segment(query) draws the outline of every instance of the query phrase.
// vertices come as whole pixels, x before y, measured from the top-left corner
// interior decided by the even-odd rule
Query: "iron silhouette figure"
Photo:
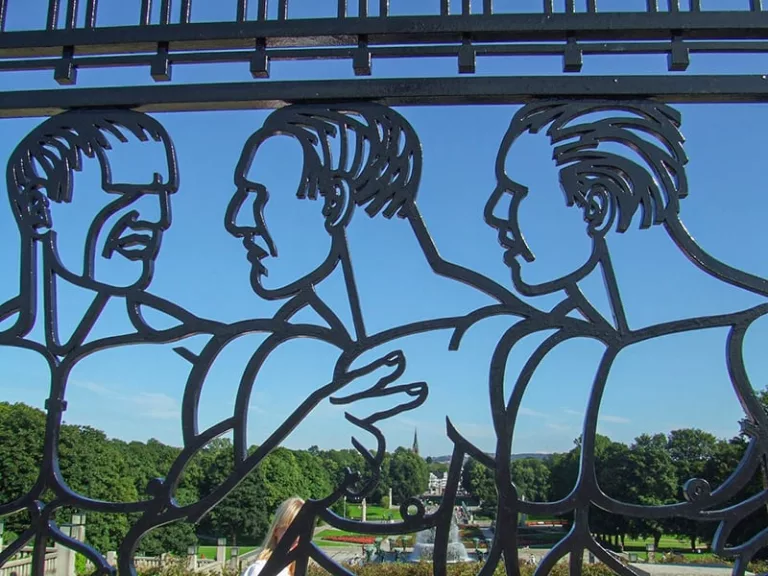
[[[746,328],[768,311],[768,303],[733,314],[674,321],[631,330],[610,259],[609,236],[627,231],[639,218],[641,227],[661,225],[701,269],[741,289],[768,296],[767,282],[718,262],[696,245],[679,220],[680,201],[688,192],[679,113],[666,105],[644,101],[545,102],[528,104],[515,115],[500,148],[496,165],[497,186],[486,203],[485,222],[496,230],[511,277],[510,287],[440,257],[415,203],[421,176],[422,149],[416,132],[402,115],[381,104],[295,105],[276,110],[246,142],[234,171],[236,188],[226,208],[225,227],[251,266],[249,281],[256,296],[283,303],[275,315],[227,324],[206,320],[147,293],[163,233],[170,225],[169,197],[178,187],[178,171],[171,138],[155,119],[137,112],[87,110],[62,114],[42,123],[17,148],[8,164],[8,192],[21,235],[22,274],[19,295],[0,308],[2,319],[16,318],[0,337],[0,344],[33,350],[45,357],[52,369],[45,447],[39,481],[29,493],[0,507],[0,515],[27,509],[34,525],[0,554],[1,564],[34,537],[36,574],[42,574],[47,536],[86,554],[103,574],[113,571],[97,551],[64,535],[50,518],[59,506],[138,515],[118,553],[120,573],[135,574],[133,558],[142,535],[175,521],[198,522],[323,402],[347,406],[346,420],[375,440],[375,451],[353,440],[368,465],[367,471],[350,471],[333,493],[305,505],[265,567],[265,576],[271,576],[293,561],[302,575],[311,559],[333,574],[350,574],[346,568],[333,562],[311,540],[317,517],[343,529],[384,535],[435,529],[434,574],[446,574],[448,536],[463,462],[468,455],[494,471],[499,498],[497,528],[482,574],[491,574],[503,557],[508,575],[517,574],[517,514],[574,514],[573,529],[537,567],[536,574],[546,574],[557,560],[571,552],[573,573],[578,573],[585,548],[621,575],[633,573],[595,541],[589,531],[589,506],[628,516],[651,518],[678,516],[721,523],[713,548],[736,559],[735,574],[742,573],[753,554],[767,542],[768,528],[740,547],[728,548],[726,542],[732,526],[768,500],[768,491],[733,507],[721,508],[754,474],[768,449],[766,417],[753,393],[740,352]],[[739,467],[723,485],[714,489],[700,478],[686,484],[687,501],[665,506],[641,506],[609,498],[596,482],[594,455],[598,414],[613,360],[624,348],[649,339],[712,327],[729,327],[726,345],[732,387],[745,409],[744,429],[751,441]],[[58,471],[57,444],[69,372],[81,358],[112,347],[177,341],[200,333],[212,337],[197,355],[181,345],[176,351],[191,364],[182,401],[183,449],[165,478],[150,481],[147,500],[133,503],[96,502],[70,490]],[[487,456],[447,419],[446,434],[454,445],[446,490],[441,507],[429,513],[417,498],[401,504],[402,522],[387,524],[356,522],[336,516],[329,507],[340,498],[362,499],[376,484],[387,443],[380,424],[399,414],[421,408],[436,383],[403,379],[407,360],[398,343],[405,337],[442,330],[450,334],[444,353],[460,353],[466,332],[481,321],[502,316],[516,319],[494,348],[487,390],[496,438],[495,455]],[[522,398],[538,365],[557,345],[579,336],[599,340],[605,347],[584,417],[579,480],[569,496],[558,502],[532,502],[519,495],[510,476],[509,457]],[[405,219],[432,271],[448,281],[462,283],[491,299],[492,304],[472,311],[369,331],[357,288],[346,229],[353,219],[397,217]],[[528,281],[525,268],[536,256],[525,240],[526,225],[518,210],[529,191],[504,169],[512,145],[523,135],[543,131],[550,137],[566,202],[583,222],[592,251],[566,275],[538,284]],[[312,391],[252,453],[248,453],[248,406],[266,360],[297,338],[314,340],[338,357],[334,372],[320,376]],[[103,191],[112,193],[88,229],[81,269],[65,263],[57,254],[56,205],[78,200],[73,180],[84,157],[99,161]],[[241,336],[257,333],[265,336],[243,368],[232,415],[202,430],[199,424],[200,400],[214,362]],[[277,282],[287,238],[278,234],[264,207],[288,210],[299,201],[316,209],[313,225],[324,239],[322,256],[285,282]],[[209,442],[228,432],[234,436],[234,469],[223,483],[196,502],[180,506],[174,495],[186,466]],[[164,145],[168,178],[153,172],[138,183],[113,183],[108,155],[118,152],[115,140],[152,140]],[[302,152],[297,189],[280,198],[259,180],[259,149],[274,138],[288,137]],[[94,293],[93,303],[71,338],[62,342],[56,329],[55,281],[60,278]],[[88,336],[108,300],[123,300],[135,331],[88,341]],[[513,346],[528,334],[553,331],[526,361],[516,382],[504,382],[505,367]],[[334,273],[341,273],[352,322],[351,330],[316,289]],[[596,272],[602,273],[614,316],[603,318],[579,289],[579,281]],[[119,257],[135,267],[135,279],[122,285],[103,278],[99,260]],[[39,273],[44,289],[44,343],[28,338],[38,319],[35,293]],[[155,331],[140,314],[146,305],[177,319],[174,328]],[[563,299],[553,310],[539,310],[520,297],[562,292]],[[151,221],[132,208],[137,201],[154,198],[160,217]],[[375,413],[357,414],[356,402],[376,398],[388,405]],[[359,378],[375,375],[375,384],[361,391],[351,387]],[[318,322],[296,320],[302,310],[312,310]],[[50,488],[57,500],[42,505],[41,494]],[[631,155],[603,148],[609,142],[632,151]],[[36,251],[42,251],[42,268],[37,269]]]
[[[264,570],[277,570],[295,560],[306,564],[310,557],[336,573],[347,573],[310,541],[317,515],[341,527],[349,521],[331,514],[329,506],[342,497],[358,501],[375,487],[387,444],[378,422],[419,407],[427,398],[428,382],[401,381],[407,362],[401,350],[385,346],[407,336],[438,330],[458,331],[479,317],[503,311],[533,311],[509,291],[477,273],[440,258],[415,204],[422,167],[421,145],[411,125],[396,111],[378,104],[360,103],[336,106],[294,105],[275,111],[246,142],[235,170],[236,189],[226,209],[225,228],[241,244],[251,268],[250,284],[260,298],[285,302],[272,318],[243,321],[221,329],[198,356],[182,348],[178,351],[193,364],[182,407],[184,450],[163,483],[163,504],[151,510],[135,525],[120,552],[122,570],[131,570],[129,561],[142,534],[154,527],[184,518],[196,522],[242,480],[275,447],[322,401],[344,406],[375,398],[386,400],[390,407],[362,417],[347,411],[344,418],[374,438],[376,450],[369,450],[354,437],[352,443],[368,463],[368,480],[361,485],[352,470],[337,491],[326,498],[306,503],[285,540],[299,539],[299,545],[284,554],[276,553]],[[354,275],[346,229],[353,218],[397,217],[407,220],[432,270],[450,280],[463,282],[493,298],[499,303],[472,313],[389,327],[374,334],[368,334]],[[263,365],[280,346],[297,338],[312,339],[334,348],[339,359],[335,369],[253,453],[248,455],[246,435],[249,402]],[[256,332],[270,334],[252,355],[243,372],[232,416],[202,431],[198,429],[199,398],[212,363],[237,337]],[[325,239],[321,258],[282,283],[267,279],[270,272],[285,266],[281,250],[289,238],[276,236],[265,207],[290,214],[298,201],[314,207],[314,226]],[[214,437],[233,432],[236,468],[227,480],[199,502],[184,507],[173,504],[172,492],[187,462]],[[297,188],[277,194],[258,180],[258,150],[273,138],[287,138],[299,147],[301,159]],[[442,522],[440,539],[447,539],[452,507],[450,497],[438,511],[427,516],[423,504],[415,499],[400,506],[405,522],[386,525],[353,524],[352,529],[372,529],[383,534],[420,530]],[[343,274],[346,302],[352,317],[352,330],[348,330],[335,310],[320,297],[316,289],[335,271]],[[352,380],[379,370],[390,371],[367,390],[339,394]],[[354,369],[352,363],[367,351],[383,346],[386,352]],[[291,322],[294,316],[303,309],[311,309],[319,320],[317,324]],[[452,477],[453,490],[457,489],[461,457]],[[302,229],[290,232],[301,239]]]
[[[681,201],[689,194],[680,113],[666,105],[647,101],[548,102],[528,104],[516,113],[500,147],[496,163],[497,186],[486,205],[485,220],[497,233],[515,290],[526,296],[561,293],[562,301],[548,314],[554,317],[576,311],[587,320],[586,325],[557,329],[528,357],[514,384],[504,382],[505,365],[516,342],[529,334],[553,328],[549,319],[534,318],[515,325],[504,335],[495,350],[490,373],[490,396],[495,429],[505,431],[499,436],[494,463],[499,497],[497,530],[490,553],[491,560],[504,554],[508,572],[516,551],[517,514],[575,514],[572,530],[542,561],[535,574],[547,574],[558,560],[570,552],[572,574],[579,572],[583,553],[587,549],[618,573],[633,573],[619,562],[594,539],[589,529],[589,507],[594,506],[619,515],[649,518],[680,517],[721,522],[712,547],[717,553],[735,558],[734,574],[742,574],[753,555],[768,542],[768,531],[764,530],[743,544],[730,548],[725,543],[736,523],[768,499],[767,491],[737,506],[720,508],[752,478],[766,454],[765,431],[768,421],[749,381],[742,353],[743,339],[749,326],[768,312],[768,305],[761,304],[739,312],[671,321],[638,329],[631,329],[611,259],[610,234],[627,232],[634,223],[641,229],[662,225],[677,246],[703,271],[736,287],[762,295],[768,294],[765,280],[730,267],[707,254],[690,236],[680,218]],[[614,360],[621,351],[642,341],[722,326],[730,330],[725,345],[730,383],[745,412],[743,431],[751,440],[738,469],[716,490],[702,479],[690,479],[684,488],[685,502],[663,506],[643,506],[619,501],[605,494],[598,484],[595,467],[595,444],[600,406]],[[606,348],[596,371],[584,419],[578,480],[570,494],[560,501],[541,503],[521,500],[510,477],[510,451],[522,398],[538,366],[556,346],[579,336],[601,341]],[[545,133],[553,148],[553,159],[567,206],[583,223],[583,233],[592,246],[586,258],[573,262],[569,273],[537,283],[528,280],[527,268],[536,258],[524,235],[531,223],[522,221],[520,208],[528,195],[548,192],[529,189],[505,168],[514,143],[525,134]],[[613,318],[604,318],[582,293],[579,283],[593,273],[601,274]]]
[[[171,225],[170,199],[179,186],[176,153],[169,135],[154,118],[127,109],[66,112],[43,122],[21,141],[8,160],[6,175],[8,197],[20,234],[20,288],[17,296],[0,306],[0,317],[9,326],[0,335],[0,345],[29,350],[42,356],[52,374],[46,405],[46,431],[39,476],[31,490],[13,501],[0,504],[0,515],[26,510],[32,519],[32,526],[0,553],[0,564],[6,561],[30,540],[34,540],[34,571],[44,571],[46,539],[50,538],[86,555],[102,573],[110,570],[103,556],[88,546],[64,534],[51,516],[63,506],[103,512],[128,513],[141,511],[143,503],[98,502],[71,490],[58,467],[59,434],[66,403],[66,389],[70,373],[81,360],[104,349],[146,343],[163,343],[214,330],[216,323],[205,321],[146,291],[152,281],[154,262],[160,249],[162,235]],[[83,206],[85,193],[73,183],[89,158],[98,164],[101,191],[87,191],[97,198],[98,209],[77,246],[77,256],[62,257],[59,251],[62,205]],[[163,150],[157,169],[135,174],[135,180],[125,182],[113,177],[110,160],[122,152],[121,146],[128,143],[159,143]],[[85,294],[91,303],[68,337],[64,336],[58,321],[63,304],[57,295],[57,285],[68,283]],[[121,304],[132,329],[125,333],[92,338],[106,305],[111,302]],[[149,308],[174,320],[171,328],[154,328],[143,316]],[[132,274],[126,277],[110,274],[109,263],[120,258]],[[41,328],[42,342],[30,335],[35,328]],[[42,310],[38,310],[38,286],[42,287]],[[55,498],[44,504],[43,494],[49,490]]]

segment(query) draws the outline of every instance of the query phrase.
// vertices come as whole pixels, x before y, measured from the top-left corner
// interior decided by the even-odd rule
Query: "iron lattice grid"
[[[84,106],[131,106],[145,111],[268,108],[299,101],[377,100],[387,104],[520,103],[536,97],[657,97],[669,101],[765,100],[768,82],[763,75],[709,75],[683,76],[693,54],[758,54],[768,52],[768,15],[761,0],[744,1],[742,9],[709,10],[702,0],[648,0],[643,11],[607,12],[598,0],[542,0],[539,12],[501,12],[500,0],[435,1],[433,13],[403,16],[390,13],[388,0],[330,1],[336,17],[312,18],[292,17],[294,5],[287,0],[269,4],[262,0],[249,7],[247,0],[231,0],[236,13],[233,21],[192,22],[192,0],[181,0],[179,7],[165,0],[153,11],[152,0],[135,1],[136,24],[124,26],[99,26],[99,0],[49,0],[47,13],[36,29],[6,30],[9,5],[25,0],[0,0],[0,72],[49,70],[60,85],[75,85],[79,68],[145,67],[156,85],[99,89],[0,92],[0,117],[36,116]],[[372,76],[376,59],[416,59],[439,57],[456,60],[458,76],[443,78],[405,78],[300,82],[268,81],[271,60],[347,60],[357,76]],[[580,74],[585,56],[666,54],[669,73],[656,76],[588,76]],[[561,57],[564,77],[525,76],[489,77],[476,73],[476,59],[502,56]],[[184,86],[156,84],[171,80],[174,65],[243,63],[257,82]]]

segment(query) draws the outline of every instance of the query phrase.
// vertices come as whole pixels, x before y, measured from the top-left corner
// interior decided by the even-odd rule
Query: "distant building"
[[[448,480],[448,476],[447,472],[443,472],[441,476],[438,476],[431,472],[430,472],[429,476],[428,487],[428,491],[429,495],[442,495],[446,488]]]

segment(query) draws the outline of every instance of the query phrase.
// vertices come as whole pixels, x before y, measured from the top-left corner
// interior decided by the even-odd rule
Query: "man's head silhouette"
[[[647,101],[549,102],[529,104],[520,109],[514,117],[500,147],[496,162],[497,185],[485,207],[485,221],[498,232],[499,242],[505,250],[504,261],[511,270],[514,285],[520,293],[533,296],[554,291],[589,274],[596,264],[607,234],[612,230],[624,233],[639,214],[639,227],[644,228],[678,219],[679,201],[689,193],[684,167],[687,162],[680,126],[680,114],[664,104]],[[526,242],[525,233],[532,227],[548,226],[548,221],[526,222],[521,215],[520,207],[531,198],[554,191],[533,189],[534,183],[520,181],[521,164],[512,147],[529,135],[546,133],[552,147],[552,157],[565,202],[582,224],[572,228],[578,236],[565,236],[562,227],[553,227],[550,234],[559,246],[586,242],[590,244],[587,258],[570,261],[566,275],[537,284],[526,281],[525,269],[537,259],[537,247]],[[559,250],[555,257],[563,258]]]
[[[46,263],[54,272],[72,283],[88,288],[120,294],[132,289],[145,289],[151,280],[153,262],[158,252],[162,234],[171,224],[170,195],[178,189],[177,161],[170,137],[158,122],[145,114],[128,110],[85,110],[67,112],[50,118],[37,127],[20,142],[9,159],[6,176],[9,200],[22,236],[22,250],[30,251],[32,243],[41,242],[46,252]],[[116,175],[109,161],[132,150],[130,143],[145,146],[152,141],[161,145],[151,160],[134,161],[130,176]],[[94,162],[100,174],[100,189],[87,190],[75,185],[76,174],[84,171],[86,162]],[[77,225],[88,229],[85,238],[66,238],[70,233],[65,224],[64,210],[71,216],[86,219]],[[66,255],[60,253],[58,245],[64,241],[69,249]],[[119,262],[120,274],[113,274],[115,260]]]
[[[370,218],[380,214],[386,218],[406,215],[415,198],[421,174],[421,150],[417,134],[400,115],[387,107],[374,104],[353,104],[345,106],[329,107],[294,105],[275,111],[246,142],[235,172],[236,190],[227,209],[225,225],[230,234],[242,240],[252,266],[251,283],[258,296],[269,299],[282,299],[290,296],[303,287],[318,282],[329,274],[345,249],[345,229],[356,207],[363,207]],[[270,145],[282,139],[291,149],[273,159],[263,153]],[[285,162],[294,161],[278,171],[272,164],[276,161]]]

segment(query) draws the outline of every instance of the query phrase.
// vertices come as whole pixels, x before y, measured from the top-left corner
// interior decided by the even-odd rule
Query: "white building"
[[[448,480],[448,476],[447,472],[443,472],[441,476],[438,476],[431,472],[429,473],[428,491],[429,495],[442,495],[444,492],[447,485]]]

